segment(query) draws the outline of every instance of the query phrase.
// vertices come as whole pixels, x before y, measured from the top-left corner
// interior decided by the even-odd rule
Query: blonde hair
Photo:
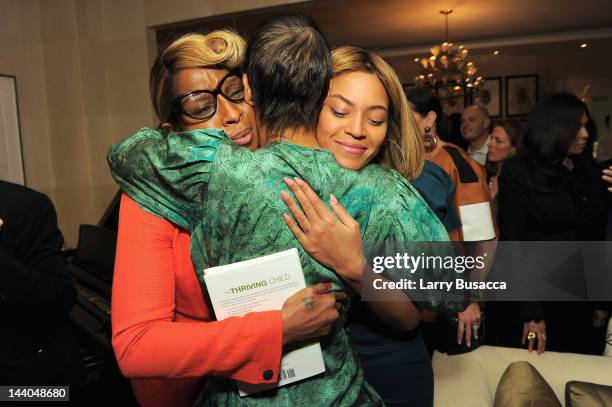
[[[172,99],[177,96],[174,92],[174,75],[182,69],[198,68],[226,69],[231,70],[239,67],[242,62],[245,46],[245,41],[241,36],[231,30],[218,30],[205,34],[199,34],[195,33],[187,34],[173,41],[156,59],[151,70],[149,80],[149,87],[152,104],[161,123],[166,122],[176,126],[177,117],[173,112],[171,104]]]
[[[423,141],[421,137],[399,79],[391,66],[379,56],[372,52],[353,46],[343,46],[332,50],[332,69],[334,77],[349,72],[359,71],[374,74],[378,77],[386,91],[390,102],[389,119],[386,138],[378,155],[380,164],[397,171],[408,180],[413,180],[419,175],[423,168],[425,159]]]

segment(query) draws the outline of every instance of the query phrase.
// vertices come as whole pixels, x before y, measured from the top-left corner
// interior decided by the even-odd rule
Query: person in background
[[[453,144],[443,141],[440,133],[445,131],[446,124],[440,101],[437,96],[427,89],[421,88],[409,90],[407,97],[411,107],[425,145],[425,153],[426,159],[431,161],[443,169],[451,178],[455,186],[456,191],[453,204],[462,224],[461,228],[454,230],[449,233],[452,240],[459,241],[477,241],[493,239],[495,235],[495,223],[490,204],[491,199],[484,168],[468,156],[464,150]]]
[[[499,177],[498,214],[501,240],[528,241],[595,241],[604,240],[606,219],[604,190],[601,185],[600,170],[593,166],[592,158],[584,157],[583,153],[587,144],[588,134],[585,128],[587,121],[587,107],[576,96],[566,93],[557,93],[544,98],[538,102],[528,116],[526,130],[518,157],[506,160]],[[547,350],[592,354],[600,354],[603,347],[603,338],[597,339],[599,332],[593,323],[597,313],[593,303],[581,302],[549,302],[523,302],[518,313],[515,305],[508,306],[505,313],[499,313],[496,318],[500,323],[496,328],[500,346],[519,346],[527,344],[530,351],[537,348],[539,354]]]
[[[507,158],[515,156],[519,148],[522,134],[522,128],[521,123],[516,120],[510,119],[502,120],[496,123],[493,129],[487,157],[487,161],[485,167],[487,171],[489,186],[493,203],[496,207],[496,197],[498,190],[498,177],[501,171],[504,162]]]
[[[474,253],[488,253],[487,268],[480,276],[475,273],[472,277],[478,280],[484,279],[495,250],[496,240],[496,224],[493,214],[490,195],[484,168],[468,156],[464,150],[450,143],[442,141],[439,134],[445,125],[444,117],[440,100],[430,89],[417,88],[409,90],[407,97],[411,107],[425,145],[426,158],[441,167],[451,178],[455,186],[454,207],[460,218],[461,227],[448,233],[452,240],[464,243],[466,249]],[[480,326],[481,314],[479,303],[475,299],[464,312],[460,312],[457,317],[456,343],[461,346],[464,342],[470,349],[472,334],[478,339],[478,330]],[[435,326],[428,324],[425,333],[430,351],[435,347],[447,349],[447,324],[440,320]],[[425,316],[425,319],[435,320],[438,316]]]
[[[73,280],[61,251],[64,241],[57,224],[56,213],[52,203],[46,195],[16,184],[0,181],[0,318],[2,322],[0,338],[0,382],[4,385],[49,385],[78,386],[84,377],[84,367],[80,359],[79,348],[71,331],[70,314],[76,298],[76,292]]]
[[[479,105],[471,105],[466,108],[462,114],[461,119],[461,131],[463,139],[469,144],[467,152],[469,156],[481,165],[485,166],[488,150],[488,146],[491,138],[490,131],[491,122],[487,109]]]
[[[469,145],[463,138],[461,132],[461,121],[462,113],[451,113],[448,117],[448,129],[444,132],[447,134],[440,134],[442,140],[448,142],[457,146],[464,150],[468,149]]]

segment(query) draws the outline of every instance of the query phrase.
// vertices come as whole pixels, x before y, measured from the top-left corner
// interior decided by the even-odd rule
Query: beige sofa
[[[550,385],[561,402],[565,406],[565,384],[571,380],[576,380],[608,385],[612,385],[612,358],[601,356],[593,356],[565,353],[547,352],[540,356],[523,349],[483,346],[467,354],[450,356],[435,351],[433,358],[433,365],[435,382],[434,407],[468,407],[493,406],[496,388],[502,375],[509,364],[515,361],[528,361],[537,369]]]

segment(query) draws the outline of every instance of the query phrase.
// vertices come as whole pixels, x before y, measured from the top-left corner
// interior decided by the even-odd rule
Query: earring
[[[432,152],[435,148],[437,144],[437,138],[431,134],[430,135],[431,130],[431,126],[426,126],[424,129],[425,133],[423,136],[425,151],[428,153]]]

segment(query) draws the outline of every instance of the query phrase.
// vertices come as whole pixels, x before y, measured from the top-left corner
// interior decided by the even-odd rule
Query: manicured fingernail
[[[286,221],[289,221],[290,220],[290,216],[286,213],[283,213],[283,216]]]
[[[337,204],[338,202],[336,198],[333,194],[330,194],[330,202],[333,204]]]
[[[289,178],[288,177],[284,177],[283,180],[285,183],[286,184],[289,186],[293,185],[293,181]]]
[[[294,180],[297,184],[298,182],[298,185],[302,186],[304,185],[304,181],[299,178],[295,177]]]
[[[289,199],[289,195],[285,191],[281,191],[280,193],[281,199],[284,199],[282,200],[287,201]]]

